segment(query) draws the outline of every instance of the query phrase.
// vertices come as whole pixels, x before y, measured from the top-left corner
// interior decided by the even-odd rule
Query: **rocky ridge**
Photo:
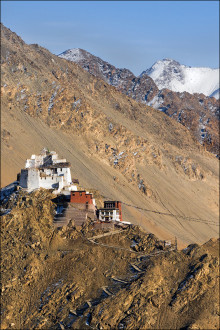
[[[96,239],[97,234],[102,235],[103,231],[94,231],[91,222],[81,228],[76,228],[73,222],[62,228],[53,228],[54,211],[56,206],[53,195],[45,189],[28,194],[18,190],[11,200],[11,213],[2,217],[1,235],[2,239],[2,256],[1,260],[2,276],[1,329],[43,329],[47,328],[60,329],[68,328],[73,329],[110,329],[115,328],[132,329],[136,328],[159,329],[171,328],[204,329],[217,329],[219,313],[218,298],[218,254],[219,240],[212,239],[201,246],[193,244],[182,250],[177,251],[161,246],[156,236],[145,232],[138,227],[134,226],[114,234]],[[87,238],[94,238],[95,244]]]
[[[214,98],[208,97],[201,93],[191,94],[183,90],[182,92],[177,92],[167,89],[171,86],[174,74],[178,82],[184,80],[184,73],[179,63],[175,61],[167,60],[168,65],[163,68],[163,75],[160,79],[161,83],[157,80],[153,80],[154,77],[153,72],[157,69],[152,68],[143,72],[140,76],[136,77],[132,72],[127,69],[119,69],[110,64],[82,49],[70,49],[59,55],[59,57],[77,63],[85,70],[91,74],[102,79],[109,84],[115,87],[123,93],[131,97],[137,101],[143,103],[163,112],[189,129],[199,142],[207,147],[207,149],[217,154],[219,149],[218,136],[219,108],[219,102]],[[173,75],[169,74],[170,71]]]

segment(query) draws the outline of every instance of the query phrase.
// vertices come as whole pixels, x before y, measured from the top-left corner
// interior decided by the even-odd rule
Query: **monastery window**
[[[62,168],[60,170],[62,173]]]

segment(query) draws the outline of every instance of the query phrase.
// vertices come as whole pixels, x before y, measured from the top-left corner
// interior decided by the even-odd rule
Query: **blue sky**
[[[219,67],[219,1],[1,1],[1,16],[3,24],[17,34],[27,43],[36,43],[48,49],[54,54],[58,54],[68,49],[75,48],[82,48],[120,68],[127,68],[138,75],[159,59],[170,58],[177,60],[182,64],[193,66],[208,66],[214,68]]]

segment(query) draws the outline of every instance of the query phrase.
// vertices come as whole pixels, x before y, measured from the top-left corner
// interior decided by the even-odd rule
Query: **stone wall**
[[[22,169],[21,172],[20,177],[20,181],[19,183],[21,187],[26,188],[27,188],[28,180],[28,170],[26,169]]]

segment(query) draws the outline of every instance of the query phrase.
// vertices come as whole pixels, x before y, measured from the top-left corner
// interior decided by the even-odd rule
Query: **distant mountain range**
[[[203,67],[191,67],[183,65],[176,61],[171,59],[165,59],[158,61],[150,68],[142,72],[137,78],[141,79],[147,76],[152,78],[158,89],[162,89],[166,88],[176,92],[201,93],[207,96],[219,98],[219,69],[214,69]],[[105,76],[107,82],[113,86],[118,87],[123,84],[124,79],[134,78],[135,77],[132,72],[126,69],[116,69],[116,74],[111,75],[110,73],[112,66],[108,63],[84,50],[78,48],[70,49],[62,53],[58,56],[79,64],[90,73],[93,68],[93,74],[97,76],[101,74]]]
[[[120,69],[82,49],[77,49],[68,50],[57,56],[78,64],[85,70],[94,76],[100,78],[110,85],[114,86],[118,90],[137,101],[145,104],[165,113],[167,115],[188,128],[200,143],[206,146],[208,150],[218,154],[218,129],[219,107],[219,101],[212,97],[204,95],[204,90],[208,95],[211,94],[217,98],[218,88],[218,70],[206,68],[194,68],[186,67],[173,60],[167,60],[159,61],[150,68],[137,77],[129,69]],[[182,91],[186,85],[189,90],[194,91],[198,88],[197,93],[191,94],[192,93]],[[180,88],[181,92],[171,90]],[[203,91],[203,93],[199,92],[199,89]]]

